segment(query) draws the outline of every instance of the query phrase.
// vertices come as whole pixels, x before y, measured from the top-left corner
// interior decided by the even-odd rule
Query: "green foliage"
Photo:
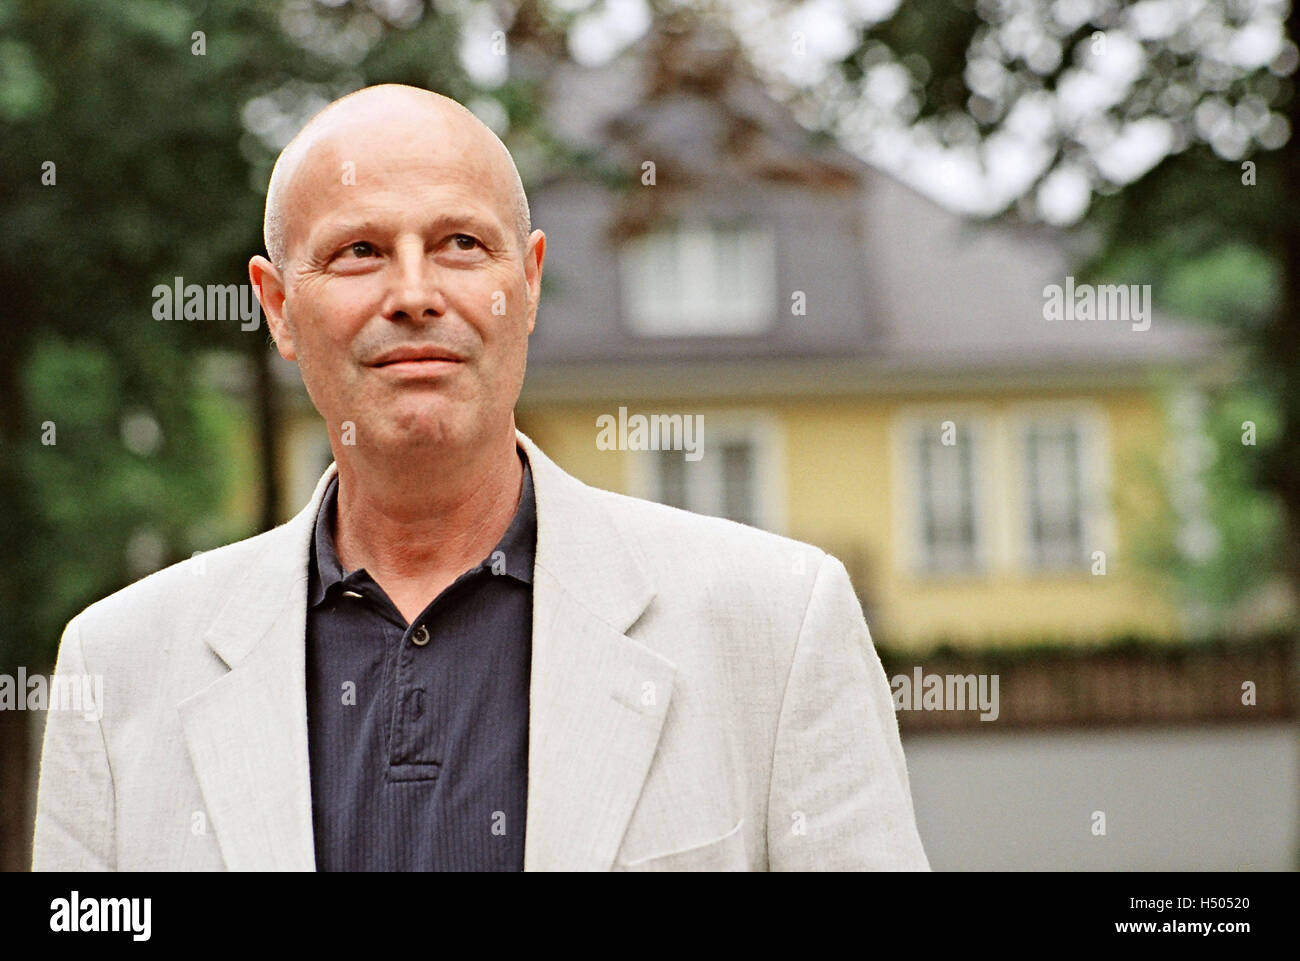
[[[35,589],[26,598],[37,624],[64,621],[70,611],[119,587],[124,577],[146,572],[132,569],[128,561],[132,540],[144,534],[158,536],[165,552],[158,560],[165,564],[181,560],[199,546],[195,529],[220,496],[225,471],[219,437],[221,410],[201,410],[201,392],[182,393],[159,386],[177,402],[148,411],[132,407],[122,367],[103,346],[48,338],[36,344],[24,373],[29,408],[50,427],[46,438],[55,442],[24,449],[23,474],[41,495],[35,522],[39,536],[26,573]],[[130,418],[145,426],[144,444],[137,437],[133,451],[128,443]]]
[[[1256,329],[1264,325],[1279,307],[1278,296],[1280,281],[1278,264],[1256,248],[1237,242],[1230,242],[1208,253],[1171,264],[1162,288],[1162,301],[1170,311],[1184,317],[1201,317],[1228,327]]]
[[[900,4],[896,13],[884,22],[862,29],[857,47],[840,63],[844,78],[851,83],[859,83],[870,68],[895,56],[907,66],[915,81],[919,95],[919,117],[939,115],[964,106],[970,94],[963,76],[970,39],[982,23],[972,4],[941,0],[912,0]]]
[[[1277,498],[1258,487],[1260,450],[1280,430],[1276,410],[1258,386],[1236,385],[1211,396],[1206,413],[1205,430],[1213,455],[1202,476],[1206,492],[1205,514],[1217,534],[1217,547],[1205,558],[1188,557],[1178,540],[1179,521],[1173,504],[1166,498],[1159,516],[1132,537],[1136,559],[1147,571],[1159,574],[1188,610],[1198,610],[1197,623],[1188,626],[1190,637],[1231,636],[1240,631],[1243,617],[1249,617],[1249,606],[1261,590],[1277,580],[1283,571],[1282,561],[1286,548],[1282,506]],[[1255,425],[1257,444],[1243,445],[1243,424],[1248,421]],[[1149,469],[1158,470],[1163,466],[1152,462]]]
[[[1141,563],[1164,580],[1187,605],[1200,609],[1201,632],[1229,631],[1241,607],[1283,570],[1284,507],[1263,482],[1261,452],[1277,442],[1281,431],[1276,387],[1257,358],[1259,333],[1271,323],[1280,309],[1281,263],[1271,243],[1267,220],[1278,182],[1275,160],[1259,160],[1256,187],[1242,184],[1241,171],[1199,150],[1168,160],[1139,183],[1098,203],[1092,218],[1105,240],[1086,274],[1099,282],[1139,278],[1159,292],[1160,309],[1183,318],[1219,325],[1235,334],[1245,366],[1236,382],[1219,385],[1210,395],[1205,427],[1215,453],[1203,476],[1208,497],[1207,514],[1221,541],[1213,556],[1200,562],[1189,560],[1178,547],[1176,515],[1167,501],[1161,519],[1134,537]],[[1256,425],[1257,445],[1242,445],[1242,424],[1249,421]],[[1154,460],[1142,470],[1162,470]]]
[[[301,123],[315,104],[375,81],[412,82],[464,98],[473,92],[458,66],[456,21],[426,10],[412,22],[390,23],[368,3],[315,4],[229,0],[0,0],[0,220],[0,304],[4,305],[5,350],[0,353],[0,533],[12,553],[0,576],[0,668],[49,663],[63,625],[77,610],[137,577],[152,537],[165,564],[210,546],[214,530],[230,537],[254,533],[222,529],[218,517],[227,476],[224,443],[258,444],[235,434],[233,410],[197,376],[205,350],[234,351],[261,365],[268,349],[266,330],[240,331],[238,321],[155,321],[152,290],[178,276],[201,285],[245,284],[247,258],[261,249],[262,192],[277,148],[244,126],[249,101],[268,97]],[[148,455],[134,452],[123,441],[123,423],[152,421],[160,427],[162,443]],[[41,444],[42,424],[55,424],[57,444]],[[522,97],[508,87],[500,95],[520,114]],[[41,182],[53,163],[54,184]]]
[[[1241,165],[1225,163],[1202,146],[1170,157],[1127,189],[1098,199],[1090,212],[1090,223],[1102,240],[1087,273],[1096,277],[1139,277],[1156,291],[1161,308],[1178,316],[1214,321],[1247,336],[1267,325],[1277,315],[1283,268],[1277,247],[1276,219],[1284,203],[1279,157],[1269,154],[1254,159],[1255,185],[1244,185]]]

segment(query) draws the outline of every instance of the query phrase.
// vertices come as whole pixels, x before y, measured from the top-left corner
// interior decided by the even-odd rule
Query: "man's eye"
[[[356,242],[349,245],[345,248],[345,252],[355,257],[363,258],[375,255],[375,250],[372,244],[368,242]]]
[[[479,244],[476,238],[469,235],[459,234],[454,236],[453,240],[458,245],[461,250],[470,250]]]

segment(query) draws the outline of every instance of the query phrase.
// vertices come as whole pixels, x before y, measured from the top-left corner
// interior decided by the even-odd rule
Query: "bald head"
[[[502,218],[514,232],[521,252],[526,247],[531,228],[527,199],[514,160],[496,134],[463,105],[440,94],[410,86],[389,84],[366,87],[331,103],[313,117],[280,153],[268,184],[264,224],[264,240],[270,260],[281,270],[287,264],[295,235],[296,217],[302,206],[303,170],[314,162],[337,162],[339,158],[351,159],[355,169],[393,138],[435,135],[453,144],[467,163],[486,165]]]

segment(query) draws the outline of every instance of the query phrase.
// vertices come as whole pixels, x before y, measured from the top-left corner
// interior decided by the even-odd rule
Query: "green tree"
[[[246,357],[252,378],[264,528],[277,518],[274,448],[276,420],[267,331],[241,330],[241,321],[155,320],[153,289],[178,277],[202,285],[246,284],[246,259],[260,248],[264,186],[276,150],[318,106],[367,83],[394,81],[428,86],[466,101],[477,93],[457,59],[461,24],[420,4],[229,0],[0,0],[0,273],[6,340],[0,355],[0,499],[4,503],[2,536],[11,554],[0,575],[0,673],[49,668],[64,623],[80,609],[154,568],[251,532],[212,526],[226,479],[231,418],[199,373],[212,350]],[[27,762],[24,714],[0,711],[0,779],[12,793]],[[0,866],[19,867],[25,829],[9,803],[0,824]],[[525,100],[507,86],[496,92],[510,120],[527,116]]]

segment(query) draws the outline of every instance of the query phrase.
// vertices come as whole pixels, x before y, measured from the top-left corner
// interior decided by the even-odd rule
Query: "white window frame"
[[[688,491],[694,482],[700,499],[707,503],[717,499],[716,488],[721,479],[719,459],[710,457],[728,443],[739,441],[749,443],[754,450],[752,487],[754,492],[754,522],[757,527],[775,533],[783,533],[786,525],[784,466],[784,439],[779,423],[765,412],[714,410],[693,411],[703,416],[703,455],[699,461],[683,461]],[[657,469],[656,458],[660,456],[684,457],[685,452],[627,451],[626,456],[626,489],[634,496],[662,503],[661,475]],[[635,413],[678,413],[675,409],[663,406],[643,405]]]
[[[895,419],[894,442],[894,488],[903,509],[895,511],[895,538],[899,567],[913,576],[930,579],[956,579],[985,576],[992,568],[992,535],[995,524],[995,484],[990,469],[995,462],[990,447],[995,435],[993,420],[984,408],[962,403],[912,406],[902,411]],[[972,514],[973,559],[971,567],[946,569],[935,566],[924,535],[924,510],[921,494],[923,482],[918,444],[923,433],[931,433],[937,438],[945,421],[953,421],[959,432],[965,427],[971,439],[971,484],[970,499]]]
[[[1032,575],[1090,573],[1094,551],[1101,550],[1109,557],[1115,547],[1114,520],[1110,499],[1111,468],[1109,431],[1105,414],[1096,404],[1085,401],[1041,401],[1015,405],[1008,413],[1012,446],[1010,461],[1014,466],[1015,487],[1018,492],[1016,519],[1016,559],[1018,567]],[[1028,434],[1034,425],[1070,425],[1076,429],[1078,440],[1078,478],[1080,527],[1082,546],[1079,558],[1072,563],[1046,564],[1037,561],[1033,530],[1033,499],[1027,461]]]
[[[690,218],[676,221],[625,241],[618,249],[619,278],[623,313],[630,329],[638,335],[648,337],[748,336],[770,332],[776,320],[776,277],[775,232],[771,225],[751,220]],[[733,230],[740,232],[737,288],[743,292],[736,303],[724,303],[724,288],[712,269],[718,258],[718,234]],[[666,255],[674,264],[674,276],[665,277],[659,259]],[[677,284],[666,292],[664,283]]]

